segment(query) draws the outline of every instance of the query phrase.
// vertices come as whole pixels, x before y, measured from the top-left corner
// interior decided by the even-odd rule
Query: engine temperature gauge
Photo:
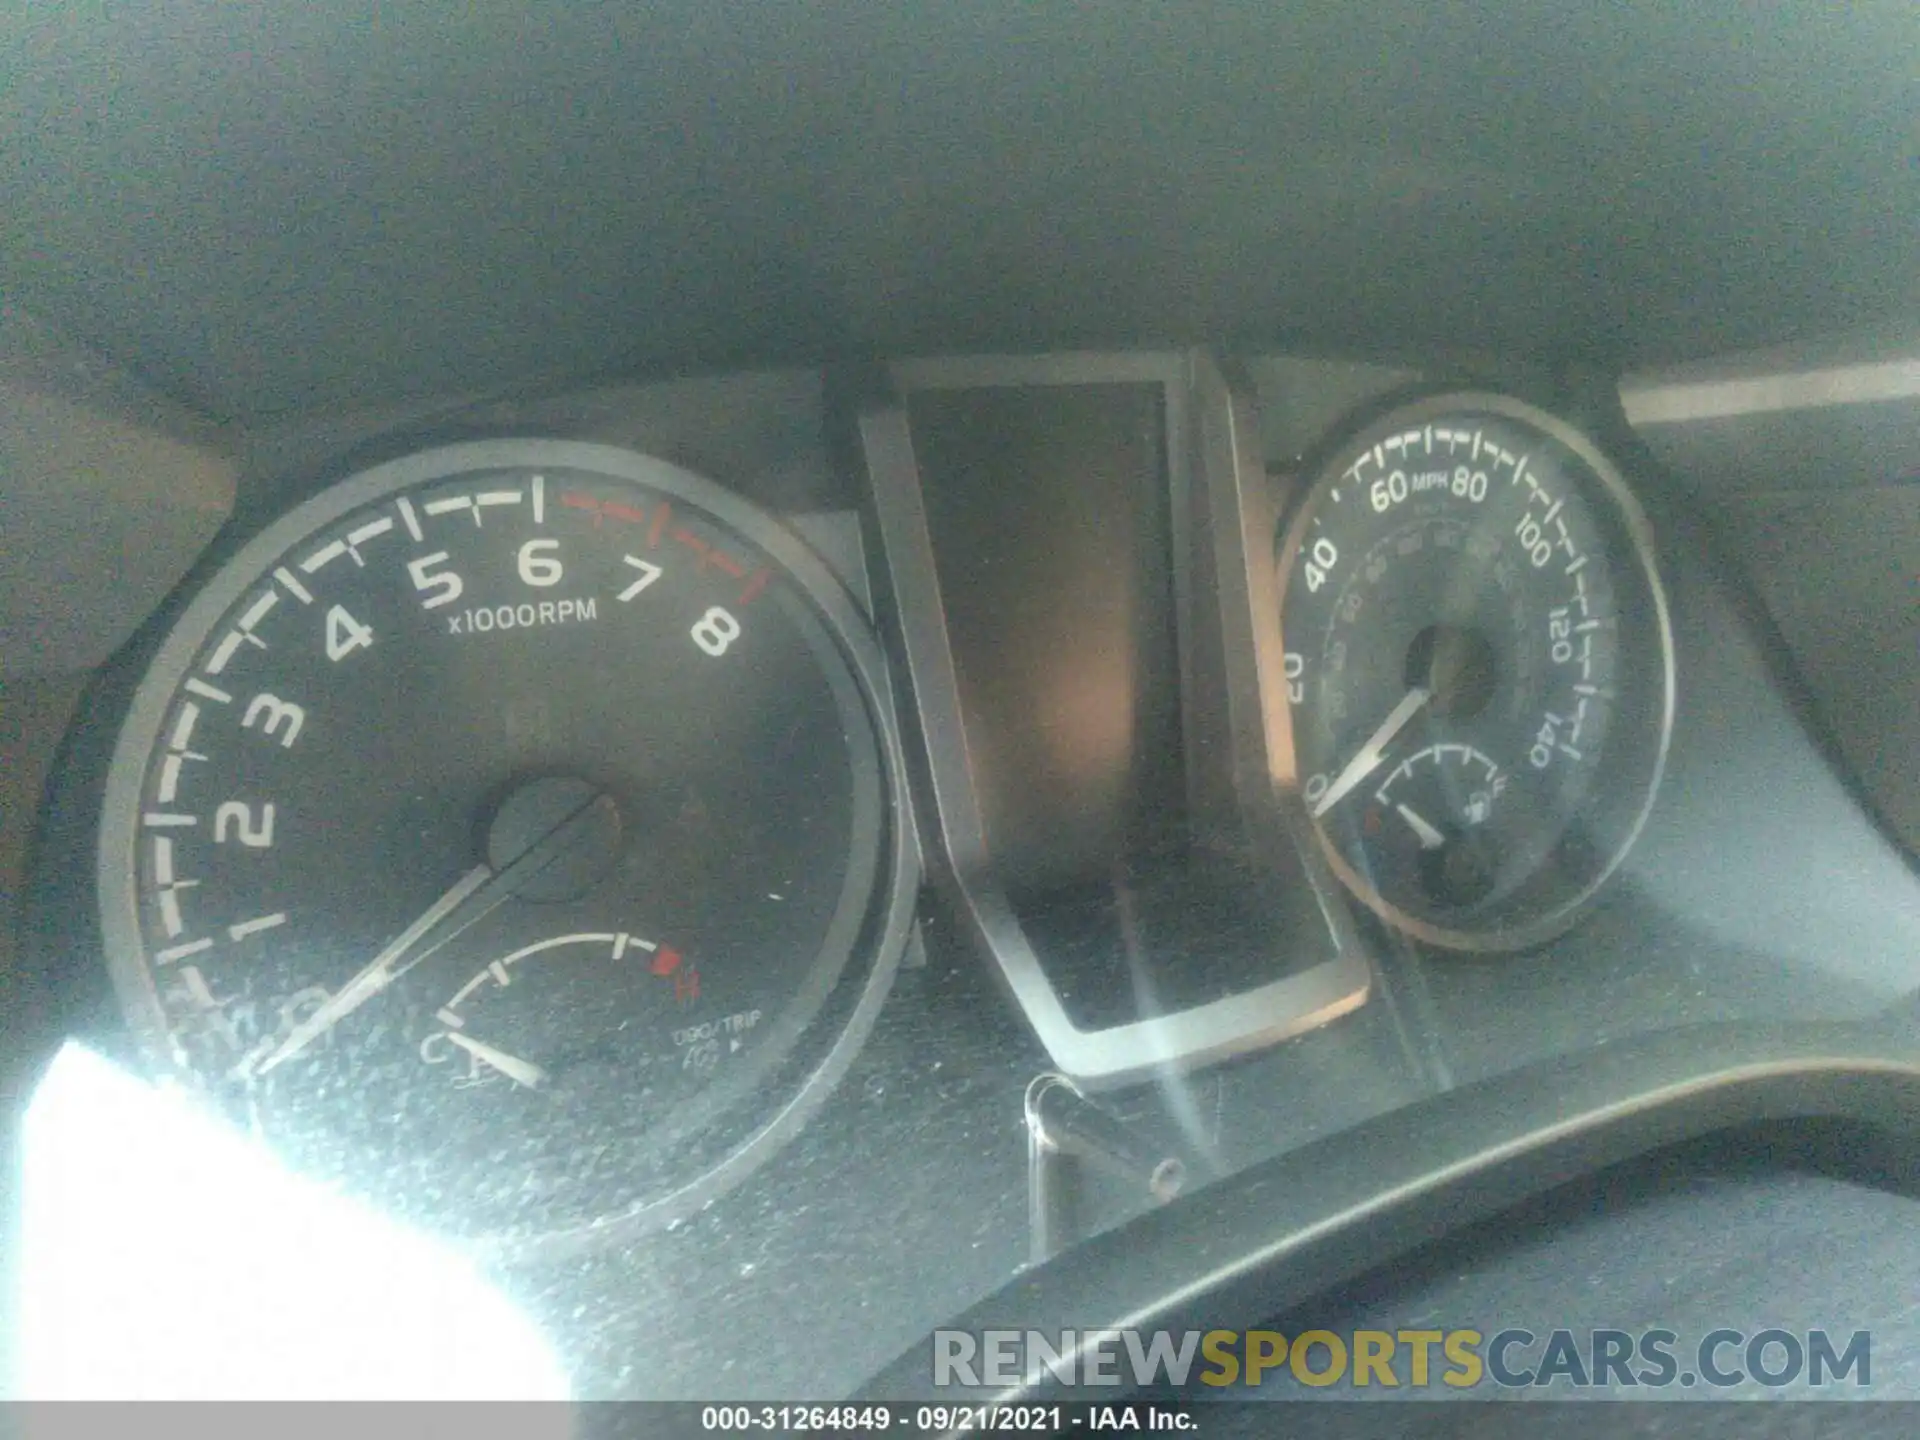
[[[645,1073],[647,1081],[628,1103],[659,1103],[655,1093],[677,1089],[673,1077],[687,1075],[704,1079],[720,1056],[712,1047],[679,1049],[686,1010],[701,998],[699,966],[672,946],[624,931],[573,933],[535,942],[494,960],[469,978],[434,1016],[439,1026],[420,1042],[421,1061],[443,1067],[457,1088],[507,1083],[534,1091],[601,1083],[608,1069]]]
[[[1401,930],[1450,948],[1518,948],[1564,928],[1617,865],[1643,822],[1662,769],[1673,700],[1670,630],[1645,518],[1619,474],[1591,443],[1551,416],[1506,397],[1456,393],[1393,408],[1341,444],[1305,493],[1281,540],[1282,627],[1297,777],[1331,865],[1359,900]]]

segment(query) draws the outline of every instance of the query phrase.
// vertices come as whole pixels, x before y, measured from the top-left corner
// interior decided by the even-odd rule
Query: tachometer
[[[794,536],[714,485],[662,462],[602,446],[502,440],[425,452],[350,478],[272,524],[213,574],[164,639],[136,693],[111,766],[98,854],[102,936],[127,1009],[154,1053],[305,1167],[345,1181],[393,1210],[464,1237],[517,1249],[621,1232],[707,1199],[790,1132],[843,1068],[891,980],[916,883],[876,651],[846,595]]]
[[[1324,849],[1350,891],[1391,924],[1430,942],[1457,948],[1516,948],[1565,926],[1617,865],[1643,822],[1663,765],[1672,704],[1673,662],[1665,603],[1645,517],[1618,472],[1588,440],[1550,415],[1504,396],[1450,393],[1398,406],[1342,441],[1306,490],[1281,540],[1282,626],[1297,778]]]

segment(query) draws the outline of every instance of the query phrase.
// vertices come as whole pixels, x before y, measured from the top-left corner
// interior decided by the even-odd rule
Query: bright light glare
[[[71,1042],[50,1066],[23,1123],[17,1308],[10,1320],[18,1336],[18,1394],[24,1398],[129,1399],[565,1399],[568,1382],[542,1334],[468,1261],[448,1248],[289,1171],[268,1154],[180,1097],[149,1086]]]

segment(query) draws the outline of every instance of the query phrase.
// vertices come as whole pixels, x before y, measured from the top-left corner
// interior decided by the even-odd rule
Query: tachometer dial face
[[[874,654],[843,594],[792,536],[713,485],[663,463],[603,447],[518,440],[448,448],[392,463],[343,483],[269,527],[212,576],[163,643],[135,698],[110,774],[99,856],[103,935],[133,1019],[158,1053],[305,1168],[345,1181],[395,1211],[464,1237],[519,1247],[611,1233],[709,1194],[769,1147],[826,1083],[885,988],[913,883],[895,819],[898,756],[876,699]]]
[[[1325,851],[1352,893],[1392,924],[1433,943],[1459,948],[1515,948],[1547,937],[1569,922],[1618,863],[1643,821],[1663,765],[1673,692],[1670,633],[1646,520],[1618,473],[1591,443],[1551,416],[1507,397],[1456,393],[1394,408],[1342,442],[1305,492],[1281,540],[1282,623],[1296,775]]]

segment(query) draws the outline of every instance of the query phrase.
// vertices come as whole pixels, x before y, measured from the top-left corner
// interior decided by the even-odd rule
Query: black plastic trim
[[[1111,1331],[1252,1326],[1439,1237],[1601,1168],[1719,1130],[1758,1122],[1837,1118],[1859,1122],[1902,1144],[1920,1144],[1920,1031],[1905,1008],[1869,1025],[1695,1026],[1521,1070],[1410,1106],[1241,1172],[1078,1246],[1031,1270],[941,1327],[961,1330],[1076,1331],[1083,1349]],[[932,1388],[930,1337],[924,1337],[862,1387],[862,1398],[1030,1402],[1068,1393],[1049,1372],[1037,1382],[998,1389]]]

